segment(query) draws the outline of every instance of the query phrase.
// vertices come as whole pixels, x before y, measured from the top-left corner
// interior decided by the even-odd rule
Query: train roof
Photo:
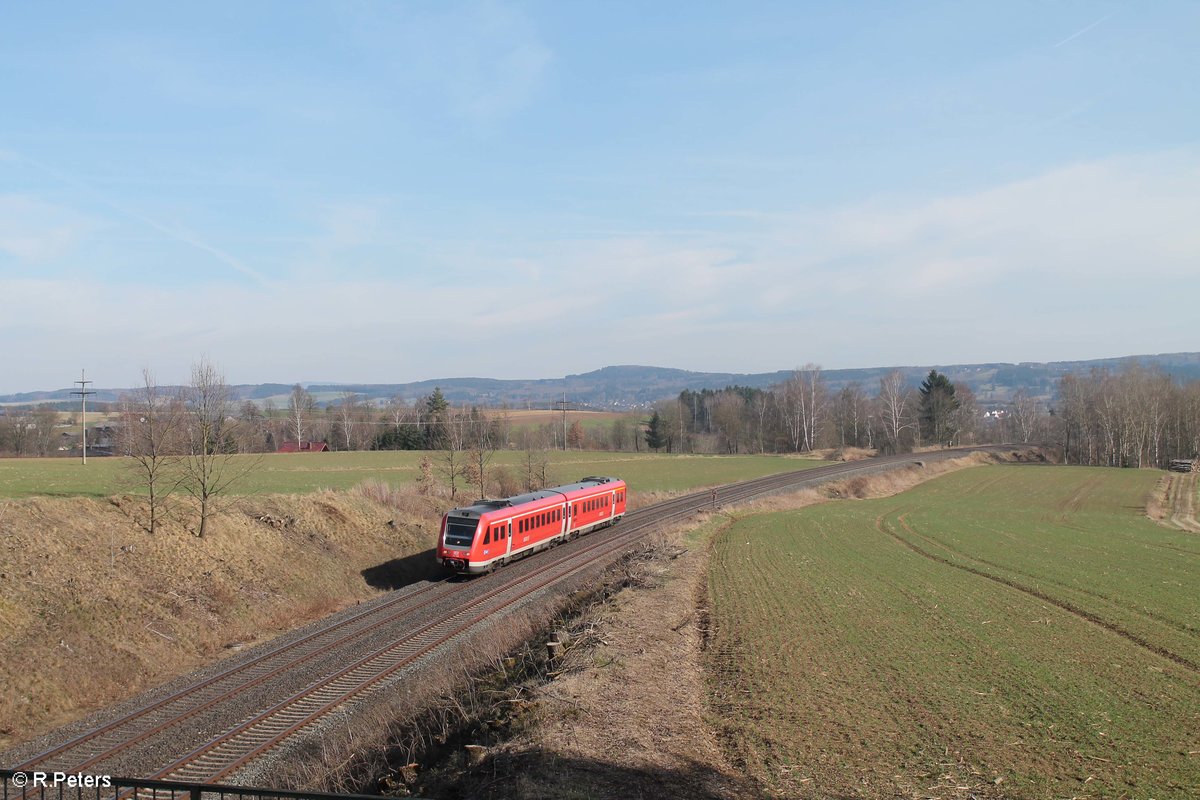
[[[478,500],[469,506],[454,508],[449,513],[454,516],[474,518],[486,513],[509,507],[546,499],[557,498],[561,496],[559,492],[550,490],[539,490],[508,498],[491,500],[487,499]]]
[[[569,492],[592,488],[607,483],[616,482],[620,480],[614,477],[594,476],[582,478],[575,483],[554,487],[555,491],[564,493]]]
[[[556,499],[567,493],[595,487],[606,483],[617,482],[619,478],[599,476],[585,477],[574,483],[536,491],[502,499],[480,499],[468,506],[454,508],[448,513],[456,517],[477,518],[483,514],[514,506],[550,499]]]

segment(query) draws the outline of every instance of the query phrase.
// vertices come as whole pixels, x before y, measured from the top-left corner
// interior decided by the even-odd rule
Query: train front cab
[[[438,558],[442,565],[458,573],[471,572],[471,555],[480,526],[481,519],[457,517],[446,515],[443,520],[438,543]]]

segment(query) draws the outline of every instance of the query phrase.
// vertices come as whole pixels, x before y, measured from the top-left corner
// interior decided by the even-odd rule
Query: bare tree
[[[238,413],[237,442],[239,453],[261,453],[269,448],[269,421],[263,410],[252,400],[246,399],[239,407]]]
[[[717,431],[725,452],[733,454],[738,453],[746,417],[746,403],[742,395],[732,391],[722,391],[707,399],[709,419]]]
[[[974,443],[978,432],[981,415],[974,392],[965,384],[960,384],[955,395],[958,404],[952,415],[952,427],[954,431],[951,441],[960,445]]]
[[[358,449],[358,440],[355,435],[356,428],[360,430],[365,426],[364,418],[368,410],[361,395],[351,392],[344,392],[337,410],[337,421],[344,447],[348,451]]]
[[[31,416],[33,448],[37,455],[43,457],[49,455],[54,446],[54,436],[59,420],[59,413],[52,405],[44,404],[35,408]]]
[[[147,368],[142,369],[142,386],[132,395],[123,399],[121,403],[122,420],[119,441],[128,468],[140,486],[146,489],[148,500],[148,519],[145,528],[151,534],[156,533],[170,496],[179,487],[182,477],[180,470],[181,429],[184,418],[184,406],[177,394],[165,392],[157,386],[152,372]]]
[[[1028,395],[1024,389],[1020,389],[1013,396],[1011,413],[1016,436],[1020,442],[1027,443],[1034,442],[1040,435],[1039,431],[1042,421],[1042,413],[1036,401]]]
[[[859,382],[852,382],[844,387],[835,397],[833,403],[833,421],[840,446],[861,447],[869,438],[869,430],[866,423],[868,414],[867,409],[870,403]]]
[[[305,434],[308,430],[308,426],[315,409],[315,401],[311,394],[304,389],[298,382],[293,387],[288,406],[288,417],[293,437],[299,447],[305,440]]]
[[[522,430],[521,436],[523,453],[522,464],[525,474],[525,487],[527,491],[534,491],[545,487],[548,468],[548,456],[546,446],[546,438],[541,432],[527,428]]]
[[[230,415],[231,405],[230,389],[218,368],[203,357],[199,362],[193,365],[191,381],[186,393],[186,452],[182,460],[182,488],[199,503],[199,521],[195,535],[202,538],[207,532],[210,518],[224,510],[229,490],[257,466],[259,459],[243,456],[239,462],[233,438],[235,424]]]
[[[617,418],[612,421],[610,428],[608,440],[610,449],[614,451],[621,451],[625,449],[628,438],[628,426],[626,421],[622,418]]]
[[[750,406],[750,411],[756,421],[759,452],[765,454],[765,428],[767,418],[773,403],[773,393],[761,391],[755,394]]]
[[[459,480],[465,476],[467,461],[465,453],[465,441],[464,420],[467,412],[447,406],[440,415],[440,453],[438,457],[438,471],[450,486],[452,500],[456,499]]]
[[[794,450],[798,452],[802,449],[810,451],[817,446],[817,437],[825,409],[825,393],[820,366],[808,363],[801,369],[796,369],[780,389],[780,410]]]
[[[476,408],[472,408],[464,420],[466,444],[468,448],[467,457],[470,467],[470,477],[479,489],[479,498],[487,498],[487,485],[488,467],[497,449],[499,438],[499,426],[493,426],[491,420]]]
[[[911,417],[913,405],[910,392],[905,389],[902,372],[894,370],[881,378],[878,399],[887,448],[892,452],[902,452],[909,449],[906,435],[915,428]]]

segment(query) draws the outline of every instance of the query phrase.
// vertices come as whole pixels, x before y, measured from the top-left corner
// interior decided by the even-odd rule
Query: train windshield
[[[449,546],[457,546],[468,547],[472,544],[478,525],[478,520],[463,520],[451,518],[447,520],[444,543]]]

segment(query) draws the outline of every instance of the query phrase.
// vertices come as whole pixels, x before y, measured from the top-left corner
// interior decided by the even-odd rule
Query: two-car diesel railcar
[[[498,500],[480,500],[469,506],[452,509],[443,517],[437,547],[437,559],[442,565],[459,573],[477,574],[587,532],[616,523],[626,513],[626,485],[621,479],[610,477],[586,477],[577,482]]]

